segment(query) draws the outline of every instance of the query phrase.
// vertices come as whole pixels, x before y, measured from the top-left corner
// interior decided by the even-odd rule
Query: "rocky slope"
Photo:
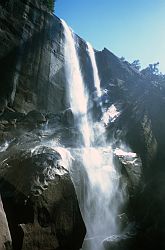
[[[74,188],[68,172],[64,166],[58,166],[57,162],[61,157],[48,142],[69,147],[75,147],[75,139],[77,135],[74,127],[72,114],[68,108],[65,73],[64,68],[64,37],[63,30],[60,20],[51,14],[39,0],[8,0],[0,2],[0,74],[1,78],[0,93],[0,108],[1,112],[0,121],[0,140],[1,144],[0,167],[0,191],[10,230],[5,229],[7,237],[4,242],[10,242],[10,231],[14,249],[42,249],[77,250],[81,248],[85,232],[85,227],[81,217]],[[165,232],[164,209],[164,180],[165,176],[164,163],[165,121],[164,117],[165,105],[165,89],[163,85],[149,80],[144,75],[132,68],[130,64],[122,61],[105,48],[101,51],[95,51],[99,74],[102,88],[106,88],[108,92],[107,96],[108,102],[103,104],[107,108],[114,103],[121,114],[114,122],[107,125],[106,132],[109,140],[114,140],[117,148],[122,142],[132,148],[142,160],[142,172],[139,176],[140,180],[138,188],[134,189],[134,181],[138,175],[132,166],[132,172],[129,164],[124,165],[122,159],[120,163],[123,168],[124,176],[127,180],[129,192],[129,201],[126,210],[129,220],[136,225],[133,233],[127,232],[123,239],[117,236],[113,239],[108,239],[104,246],[108,249],[117,249],[121,247],[129,249],[164,249],[165,245],[163,238]],[[94,88],[91,63],[87,51],[86,41],[76,36],[79,55],[85,82],[91,96]],[[52,181],[48,175],[52,171],[53,173]],[[48,171],[43,173],[45,164]],[[5,219],[3,210],[2,223]],[[51,245],[46,245],[48,241]],[[33,237],[35,231],[36,237]]]

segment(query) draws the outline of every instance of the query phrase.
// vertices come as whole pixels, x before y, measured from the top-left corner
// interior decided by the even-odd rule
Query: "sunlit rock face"
[[[102,120],[106,127],[109,123],[110,123],[114,122],[120,114],[120,113],[117,109],[113,103],[111,106],[107,108],[107,109],[103,114]]]
[[[114,152],[115,154],[118,158],[121,163],[124,167],[126,171],[128,178],[129,179],[131,188],[134,189],[138,188],[139,189],[140,184],[142,177],[142,163],[140,157],[138,157],[136,153],[125,151],[122,149],[116,148]]]

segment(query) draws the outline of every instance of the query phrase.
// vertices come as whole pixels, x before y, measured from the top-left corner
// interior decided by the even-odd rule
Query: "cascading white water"
[[[97,91],[97,94],[99,98],[101,95],[100,81],[97,67],[95,56],[94,50],[90,43],[88,42],[87,41],[87,45],[89,56],[90,57],[93,70],[94,84]]]
[[[68,83],[69,89],[69,96],[71,109],[75,117],[78,126],[82,135],[84,144],[87,148],[88,146],[89,148],[91,139],[90,140],[91,134],[89,124],[88,125],[87,110],[88,96],[86,91],[85,90],[84,84],[81,72],[78,58],[74,39],[74,35],[72,31],[68,26],[64,20],[62,20],[63,28],[64,26],[65,42],[64,50],[65,60],[65,64],[66,78]]]
[[[101,146],[95,142],[95,148],[92,139],[93,138],[92,133],[97,135],[99,131],[93,122],[89,123],[87,113],[88,96],[85,90],[84,84],[80,68],[78,56],[76,50],[76,44],[74,38],[74,34],[64,21],[62,22],[64,28],[65,42],[64,47],[65,63],[66,77],[69,87],[70,105],[75,118],[79,131],[82,135],[84,144],[80,143],[80,149],[79,149],[81,156],[78,157],[84,169],[83,168],[82,174],[84,172],[83,183],[76,183],[80,178],[78,169],[72,169],[71,172],[74,184],[77,191],[80,208],[86,225],[87,231],[85,242],[84,240],[83,250],[102,250],[103,248],[102,243],[101,245],[102,240],[111,235],[117,231],[115,220],[118,212],[118,208],[121,203],[122,198],[121,192],[118,191],[120,175],[117,172],[113,163],[113,154],[111,146],[107,146],[104,139],[102,142]],[[98,97],[101,97],[100,83],[94,52],[92,47],[89,43],[87,47],[93,70],[94,85],[97,90]],[[80,189],[84,190],[83,199],[79,196],[80,192],[79,191]],[[80,184],[85,186],[80,188]]]
[[[114,167],[113,160],[113,155],[111,147],[107,147],[101,148],[96,148],[84,149],[84,165],[88,175],[87,189],[86,194],[84,208],[84,219],[87,229],[87,234],[83,246],[83,250],[102,250],[103,248],[102,241],[106,238],[116,233],[118,229],[117,227],[116,220],[118,212],[118,207],[122,200],[121,192],[119,192],[119,186],[120,176]]]
[[[95,128],[94,138],[101,137],[101,147],[97,147],[100,145],[96,143],[95,147],[88,150],[85,149],[84,165],[88,174],[89,183],[87,192],[85,214],[85,219],[87,227],[87,236],[84,245],[83,249],[88,250],[99,250],[103,249],[101,242],[104,238],[117,232],[118,228],[116,222],[116,220],[119,208],[122,202],[122,193],[119,189],[120,176],[117,172],[114,165],[113,160],[113,151],[111,145],[106,144],[105,132],[105,128],[102,121]],[[93,71],[94,85],[101,110],[103,110],[101,99],[102,92],[101,91],[100,80],[98,72],[94,50],[90,43],[87,43],[87,50],[90,58]]]
[[[98,72],[98,70],[96,62],[95,54],[94,50],[92,46],[88,41],[87,44],[87,50],[91,63],[93,72],[94,88],[94,97],[92,101],[96,102],[97,104],[97,108],[99,108],[103,114],[103,112],[101,97],[102,93],[100,84],[100,80]],[[105,145],[105,141],[106,141],[104,136],[103,135],[105,131],[105,128],[103,123],[96,123],[95,126],[92,126],[94,129],[95,130],[93,134],[94,139],[98,142],[99,140],[101,145]],[[99,146],[98,144],[97,146]]]

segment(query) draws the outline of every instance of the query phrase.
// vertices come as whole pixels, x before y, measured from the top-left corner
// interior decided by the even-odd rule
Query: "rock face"
[[[86,231],[81,215],[74,187],[68,170],[71,158],[66,149],[59,147],[60,143],[64,138],[60,139],[60,133],[64,135],[66,130],[63,124],[59,119],[60,115],[56,116],[47,115],[48,127],[47,133],[45,130],[45,117],[42,113],[35,111],[29,112],[26,116],[19,113],[9,111],[2,116],[4,127],[1,132],[3,136],[1,141],[0,170],[0,191],[5,212],[1,215],[2,223],[6,214],[9,226],[6,231],[2,230],[0,236],[4,237],[4,232],[10,231],[14,250],[25,249],[42,249],[77,250],[81,248]],[[0,238],[2,244],[9,244],[11,241],[7,237],[3,240]],[[61,121],[65,120],[66,113],[61,114]],[[10,138],[9,143],[2,143]],[[53,124],[54,129],[49,130]],[[58,142],[56,137],[58,133]]]
[[[60,154],[56,151],[54,149],[43,146],[39,146],[34,150],[19,150],[11,147],[11,149],[7,150],[4,156],[5,160],[1,160],[3,167],[1,164],[1,184],[0,189],[5,210],[9,225],[13,244],[13,249],[62,249],[75,250],[80,249],[85,235],[85,227],[81,217],[74,188],[67,169],[62,166],[62,160]]]
[[[7,220],[5,212],[3,206],[1,199],[1,196],[0,198],[0,229],[1,227],[0,232],[0,249],[4,250],[11,249],[11,238],[9,229]]]
[[[153,249],[159,247],[159,249],[163,249],[165,244],[163,237],[165,228],[164,225],[164,218],[162,209],[164,206],[164,196],[161,190],[165,188],[161,181],[165,174],[163,167],[164,163],[163,141],[165,137],[164,130],[160,128],[164,126],[163,111],[165,107],[164,98],[164,85],[156,82],[150,81],[140,73],[131,68],[127,62],[122,62],[105,49],[101,52],[96,52],[100,73],[100,75],[104,72],[102,83],[108,89],[110,97],[109,105],[115,103],[117,107],[121,112],[121,115],[116,119],[114,123],[110,123],[107,128],[108,137],[116,140],[116,146],[120,146],[121,142],[131,147],[140,157],[142,161],[142,181],[140,185],[141,189],[138,192],[130,193],[129,202],[129,211],[131,220],[135,220],[138,226],[137,234],[130,249]],[[103,63],[105,63],[103,69],[102,67]],[[130,170],[130,166],[126,170]],[[158,191],[160,195],[156,195]]]
[[[0,72],[2,81],[0,89],[1,95],[1,110],[8,103],[18,110],[26,112],[36,109],[47,111],[58,111],[64,109],[65,105],[64,80],[63,52],[61,25],[59,19],[50,14],[40,1],[26,1],[20,0],[14,1],[8,0],[0,5],[1,12],[0,19],[1,26],[0,35]]]

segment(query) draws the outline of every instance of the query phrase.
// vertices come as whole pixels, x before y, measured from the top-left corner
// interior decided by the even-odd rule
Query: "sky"
[[[159,62],[160,64],[159,68],[162,73],[165,73],[165,0],[56,0],[55,10],[55,14],[66,21],[71,28],[81,37],[92,44],[95,49],[101,50],[105,47],[119,57],[124,57],[127,61],[132,62],[137,59],[140,60],[142,68],[146,67],[151,63]]]

